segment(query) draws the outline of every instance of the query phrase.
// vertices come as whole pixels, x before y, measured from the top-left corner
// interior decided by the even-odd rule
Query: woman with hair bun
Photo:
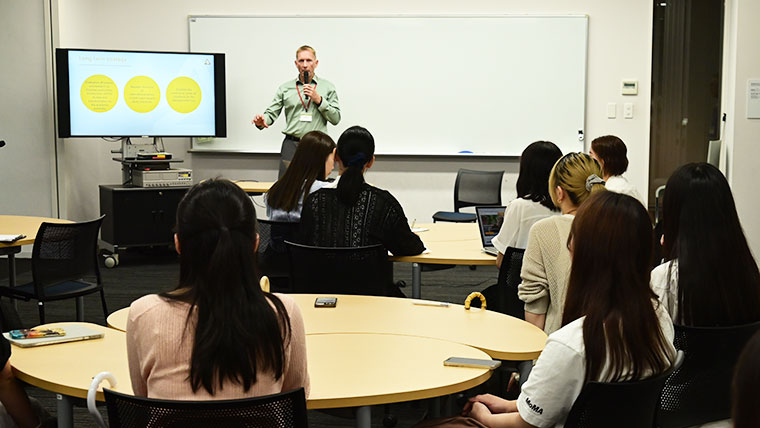
[[[525,319],[550,334],[561,327],[563,305],[571,261],[567,245],[567,241],[575,214],[579,207],[591,194],[604,189],[601,169],[598,163],[586,153],[568,153],[556,162],[549,176],[549,193],[555,206],[559,208],[562,215],[549,217],[535,223],[530,230],[521,272],[522,281],[518,288],[518,296],[525,304]]]
[[[304,203],[300,227],[302,240],[305,244],[326,247],[354,247],[381,244],[395,256],[415,255],[424,251],[424,245],[418,236],[411,231],[401,205],[389,192],[367,184],[364,179],[364,173],[373,166],[375,146],[374,139],[368,130],[359,126],[354,126],[345,130],[338,140],[336,156],[339,172],[336,188],[329,187],[321,189],[308,196]]]

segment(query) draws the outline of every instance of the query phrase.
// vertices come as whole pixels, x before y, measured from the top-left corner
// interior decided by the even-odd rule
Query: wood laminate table
[[[360,407],[357,413],[357,427],[369,427],[371,414],[369,406],[435,397],[465,390],[481,384],[491,376],[490,370],[443,366],[443,361],[451,356],[488,359],[488,355],[482,351],[462,344],[429,338],[397,335],[371,334],[316,334],[307,336],[307,352],[312,391],[307,400],[307,408],[314,409],[349,407]],[[117,385],[111,389],[128,394],[132,394],[126,350],[126,333],[90,323],[78,323],[105,332],[105,338],[30,348],[13,347],[11,361],[15,375],[27,383],[56,393],[58,404],[58,427],[65,428],[72,427],[72,407],[75,400],[85,398],[92,378],[101,371],[109,371],[116,377]],[[50,327],[65,327],[68,323],[47,324]],[[103,400],[102,390],[97,395],[98,400]]]
[[[43,222],[56,223],[72,223],[69,220],[41,217],[9,215],[0,215],[0,234],[6,234],[15,235],[22,234],[27,236],[10,244],[0,243],[0,255],[7,255],[9,264],[9,285],[13,288],[16,284],[15,254],[21,252],[21,246],[33,244],[39,228]]]
[[[392,257],[391,261],[402,262],[408,262],[413,264],[412,297],[416,299],[421,298],[421,280],[422,264],[486,265],[496,265],[496,257],[484,252],[477,223],[452,223],[443,222],[428,224],[416,224],[415,228],[428,229],[417,233],[425,245],[427,251],[422,254],[412,256]]]
[[[246,181],[236,181],[235,183],[244,190],[247,194],[252,195],[259,195],[265,193],[270,189],[274,182],[268,182]]]
[[[441,302],[421,301],[399,298],[347,295],[337,295],[338,301],[336,308],[314,308],[314,300],[325,295],[305,294],[291,294],[301,310],[307,335],[347,333],[402,335],[437,339],[463,344],[480,349],[494,359],[519,361],[537,359],[543,349],[547,336],[542,330],[527,322],[501,313],[474,308],[466,311],[462,305],[428,306],[422,303],[437,305]],[[124,308],[111,314],[107,320],[109,326],[125,332],[129,308]]]

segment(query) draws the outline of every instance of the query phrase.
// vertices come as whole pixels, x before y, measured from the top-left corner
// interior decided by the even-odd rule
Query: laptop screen
[[[499,233],[503,223],[505,208],[504,206],[497,206],[495,207],[476,207],[476,214],[481,236],[484,248],[492,246],[491,240]]]

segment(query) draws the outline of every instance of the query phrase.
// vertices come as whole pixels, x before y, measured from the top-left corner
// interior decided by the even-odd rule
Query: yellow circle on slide
[[[168,85],[167,92],[167,101],[171,108],[179,113],[189,113],[193,111],[200,105],[202,97],[200,85],[191,78],[185,76],[176,78]]]
[[[89,109],[94,112],[99,113],[108,111],[114,107],[118,99],[118,88],[114,81],[105,75],[92,75],[85,80],[82,85],[80,90],[80,94],[83,104]]]
[[[160,100],[160,89],[158,85],[152,78],[145,76],[135,76],[127,82],[124,91],[124,98],[126,103],[129,108],[138,113],[146,113],[152,111],[158,104]]]

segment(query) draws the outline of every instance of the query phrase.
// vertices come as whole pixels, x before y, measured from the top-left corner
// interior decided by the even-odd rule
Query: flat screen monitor
[[[225,54],[74,49],[56,49],[56,76],[59,137],[226,137]]]

